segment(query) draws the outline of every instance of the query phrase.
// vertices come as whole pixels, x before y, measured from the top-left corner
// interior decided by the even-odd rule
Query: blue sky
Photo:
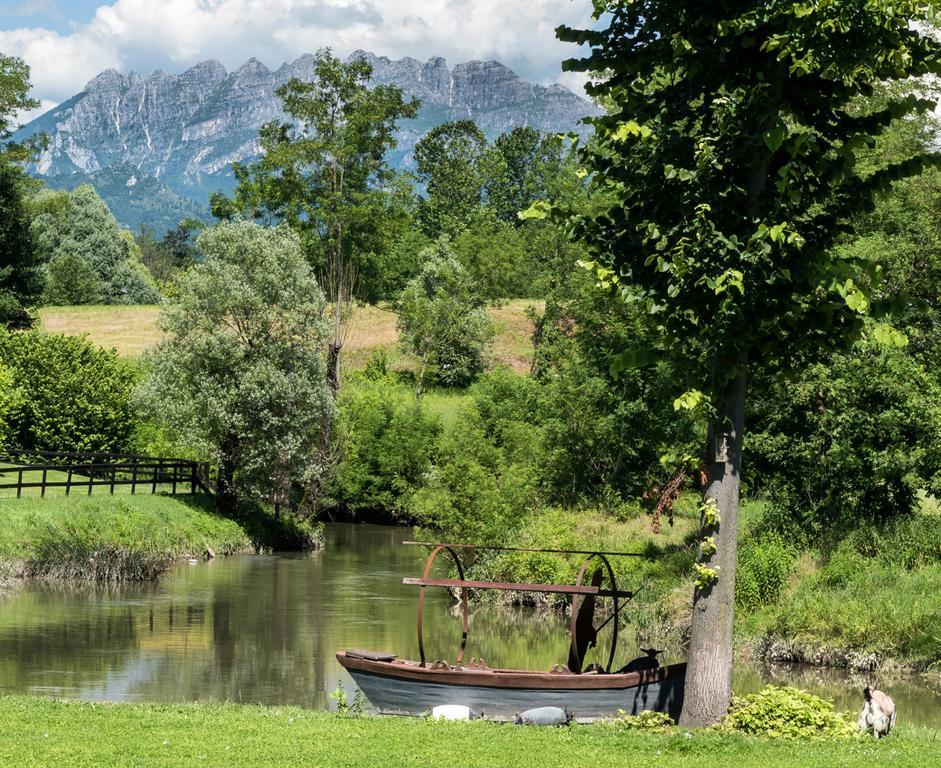
[[[21,27],[41,27],[53,30],[62,34],[67,34],[77,25],[86,23],[92,19],[97,8],[104,3],[99,0],[68,0],[64,2],[57,0],[6,0],[0,10],[0,30],[8,30]]]
[[[560,60],[574,55],[574,47],[556,41],[553,29],[562,23],[580,27],[591,23],[592,0],[307,0],[4,0],[0,0],[0,52],[21,57],[30,65],[34,96],[47,109],[77,93],[99,72],[107,68],[148,73],[156,69],[177,73],[200,61],[213,57],[231,70],[253,56],[272,68],[327,45],[342,57],[359,48],[392,58],[410,56],[423,60],[436,55],[444,56],[451,65],[472,59],[497,59],[532,81],[543,83],[561,82],[578,91],[582,78],[561,73]]]

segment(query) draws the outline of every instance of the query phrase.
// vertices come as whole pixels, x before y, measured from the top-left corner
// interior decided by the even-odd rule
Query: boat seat
[[[347,657],[376,661],[390,662],[397,658],[397,654],[384,653],[361,650],[347,650],[345,653]]]

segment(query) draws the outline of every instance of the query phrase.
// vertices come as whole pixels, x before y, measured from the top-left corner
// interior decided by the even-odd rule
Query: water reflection
[[[327,549],[309,556],[243,556],[177,568],[159,583],[106,590],[31,584],[4,603],[0,616],[0,690],[95,700],[185,701],[206,699],[295,704],[326,709],[338,680],[349,681],[333,656],[339,648],[365,648],[417,658],[415,588],[400,584],[403,576],[419,573],[424,551],[400,545],[411,533],[406,529],[338,524],[328,526]],[[493,666],[545,669],[566,660],[569,645],[563,618],[480,606],[472,611],[467,657],[482,657]],[[735,672],[736,691],[755,690],[765,679],[795,683],[835,699],[840,707],[856,710],[864,681],[815,670],[804,672],[780,669],[762,670],[742,667]],[[460,640],[460,621],[446,593],[431,589],[427,595],[425,645],[429,658],[454,659]],[[924,684],[903,680],[890,687],[899,704],[900,719],[941,726],[941,698]],[[616,665],[636,654],[632,635],[628,632]],[[594,660],[606,660],[606,642],[602,642]]]

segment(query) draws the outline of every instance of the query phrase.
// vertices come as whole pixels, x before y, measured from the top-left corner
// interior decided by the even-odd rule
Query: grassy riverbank
[[[20,697],[0,697],[0,720],[4,725],[4,737],[0,742],[0,766],[54,766],[64,768],[119,766],[354,766],[392,768],[396,766],[487,768],[498,766],[624,766],[626,761],[672,768],[713,768],[734,763],[741,768],[837,767],[879,763],[901,768],[930,765],[941,758],[941,735],[932,731],[900,728],[887,740],[787,742],[709,732],[689,734],[681,730],[663,734],[628,731],[605,725],[575,726],[559,729],[539,729],[489,723],[449,723],[400,718],[352,718],[308,710],[237,705],[110,705],[60,702]]]
[[[251,546],[249,537],[239,525],[215,514],[212,500],[204,497],[158,496],[113,497],[102,494],[89,497],[82,496],[10,499],[0,500],[0,563],[8,575],[29,577],[108,581],[154,579],[176,560],[230,554]]]

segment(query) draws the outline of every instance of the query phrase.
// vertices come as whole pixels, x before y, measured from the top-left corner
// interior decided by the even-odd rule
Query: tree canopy
[[[160,323],[166,335],[151,358],[150,376],[142,395],[152,414],[186,445],[194,446],[220,465],[220,494],[224,504],[234,508],[237,496],[274,503],[278,507],[290,505],[293,483],[304,483],[319,470],[316,451],[321,423],[333,414],[334,402],[326,385],[323,352],[327,331],[323,316],[325,300],[300,247],[298,236],[284,225],[270,230],[249,222],[223,223],[203,233],[196,242],[205,259],[184,274]]]

